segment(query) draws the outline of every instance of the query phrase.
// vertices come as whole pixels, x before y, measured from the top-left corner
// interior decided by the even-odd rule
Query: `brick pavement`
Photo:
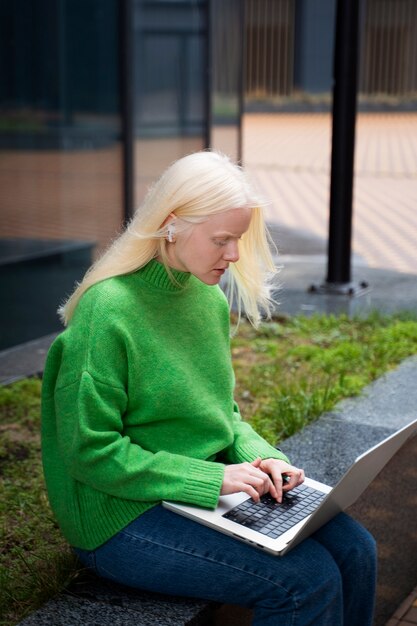
[[[353,230],[352,250],[371,267],[392,269],[400,272],[417,273],[416,255],[417,225],[417,113],[362,113],[358,115],[356,137]],[[325,113],[303,114],[250,114],[244,117],[243,149],[245,166],[264,195],[271,202],[267,212],[268,219],[289,228],[306,230],[327,240],[329,201],[331,145],[331,116]]]

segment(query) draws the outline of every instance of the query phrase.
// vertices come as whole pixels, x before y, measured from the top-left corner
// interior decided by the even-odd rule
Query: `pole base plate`
[[[327,282],[320,284],[311,284],[308,289],[309,293],[325,295],[339,295],[351,297],[356,297],[362,295],[370,290],[369,284],[365,281],[361,281],[357,284],[351,282],[343,283]]]

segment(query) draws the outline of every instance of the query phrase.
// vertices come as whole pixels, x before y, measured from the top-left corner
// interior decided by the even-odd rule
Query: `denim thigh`
[[[321,530],[320,541],[313,537],[304,541],[283,557],[277,557],[169,511],[159,505],[139,517],[103,545],[91,552],[76,550],[82,562],[96,571],[98,575],[132,587],[155,592],[201,598],[253,608],[255,612],[254,624],[266,625],[278,623],[283,626],[304,626],[311,624],[317,626],[336,626],[343,624],[344,590],[350,586],[342,580],[344,564],[350,562],[349,576],[354,577],[356,585],[360,567],[359,563],[353,566],[349,560],[350,548],[348,544],[358,530],[347,516],[341,515]]]

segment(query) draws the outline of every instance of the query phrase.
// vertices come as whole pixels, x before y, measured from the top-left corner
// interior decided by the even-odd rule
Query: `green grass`
[[[396,365],[407,356],[417,353],[417,317],[409,315],[400,315],[389,317],[375,314],[366,318],[349,319],[345,316],[315,316],[311,318],[296,317],[280,322],[265,323],[256,332],[247,324],[242,325],[233,342],[233,355],[237,381],[236,396],[242,413],[261,435],[273,444],[293,434],[307,423],[333,407],[341,399],[357,395],[365,386]]]
[[[53,518],[47,501],[41,469],[39,432],[40,422],[40,397],[41,381],[35,378],[18,382],[8,387],[0,387],[0,519],[2,520],[0,530],[0,626],[9,626],[16,623],[28,612],[39,606],[70,580],[76,570],[76,563]]]
[[[266,438],[273,444],[292,434],[324,412],[330,410],[340,399],[358,394],[364,386],[409,356],[417,353],[417,317],[410,314],[387,317],[376,315],[363,319],[320,316],[310,318],[298,317],[265,322],[257,332],[249,324],[242,322],[232,342],[233,357],[237,380],[236,397],[244,417]],[[54,521],[46,497],[42,475],[39,437],[41,380],[34,378],[0,388],[0,510],[1,520],[0,553],[0,626],[11,626],[60,590],[78,574],[76,562]]]
[[[262,436],[273,444],[291,435],[324,412],[329,410],[341,399],[357,395],[365,386],[396,365],[407,356],[417,353],[417,320],[410,315],[386,317],[375,314],[367,318],[350,319],[346,316],[336,317],[315,316],[311,318],[295,317],[280,323],[275,322],[264,324],[256,332],[245,324],[233,342],[233,354],[237,382],[236,397],[243,415],[248,416],[251,424]]]

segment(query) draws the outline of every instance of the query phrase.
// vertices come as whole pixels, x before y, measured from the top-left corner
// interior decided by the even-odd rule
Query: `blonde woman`
[[[262,309],[267,315],[271,305],[267,278],[274,273],[259,201],[241,169],[217,152],[199,152],[174,162],[152,189],[128,227],[90,270],[60,312],[67,327],[51,347],[44,372],[42,439],[44,469],[50,502],[60,527],[82,562],[102,576],[136,588],[248,606],[254,610],[254,625],[371,625],[375,582],[375,542],[361,526],[342,514],[280,559],[163,509],[160,503],[164,499],[214,508],[220,495],[244,491],[257,501],[265,492],[280,501],[283,493],[304,481],[303,471],[291,465],[285,455],[262,439],[242,420],[233,398],[234,379],[229,346],[229,305],[218,284],[223,274],[229,269],[230,299],[234,299],[256,326]],[[290,477],[283,487],[282,474]]]

